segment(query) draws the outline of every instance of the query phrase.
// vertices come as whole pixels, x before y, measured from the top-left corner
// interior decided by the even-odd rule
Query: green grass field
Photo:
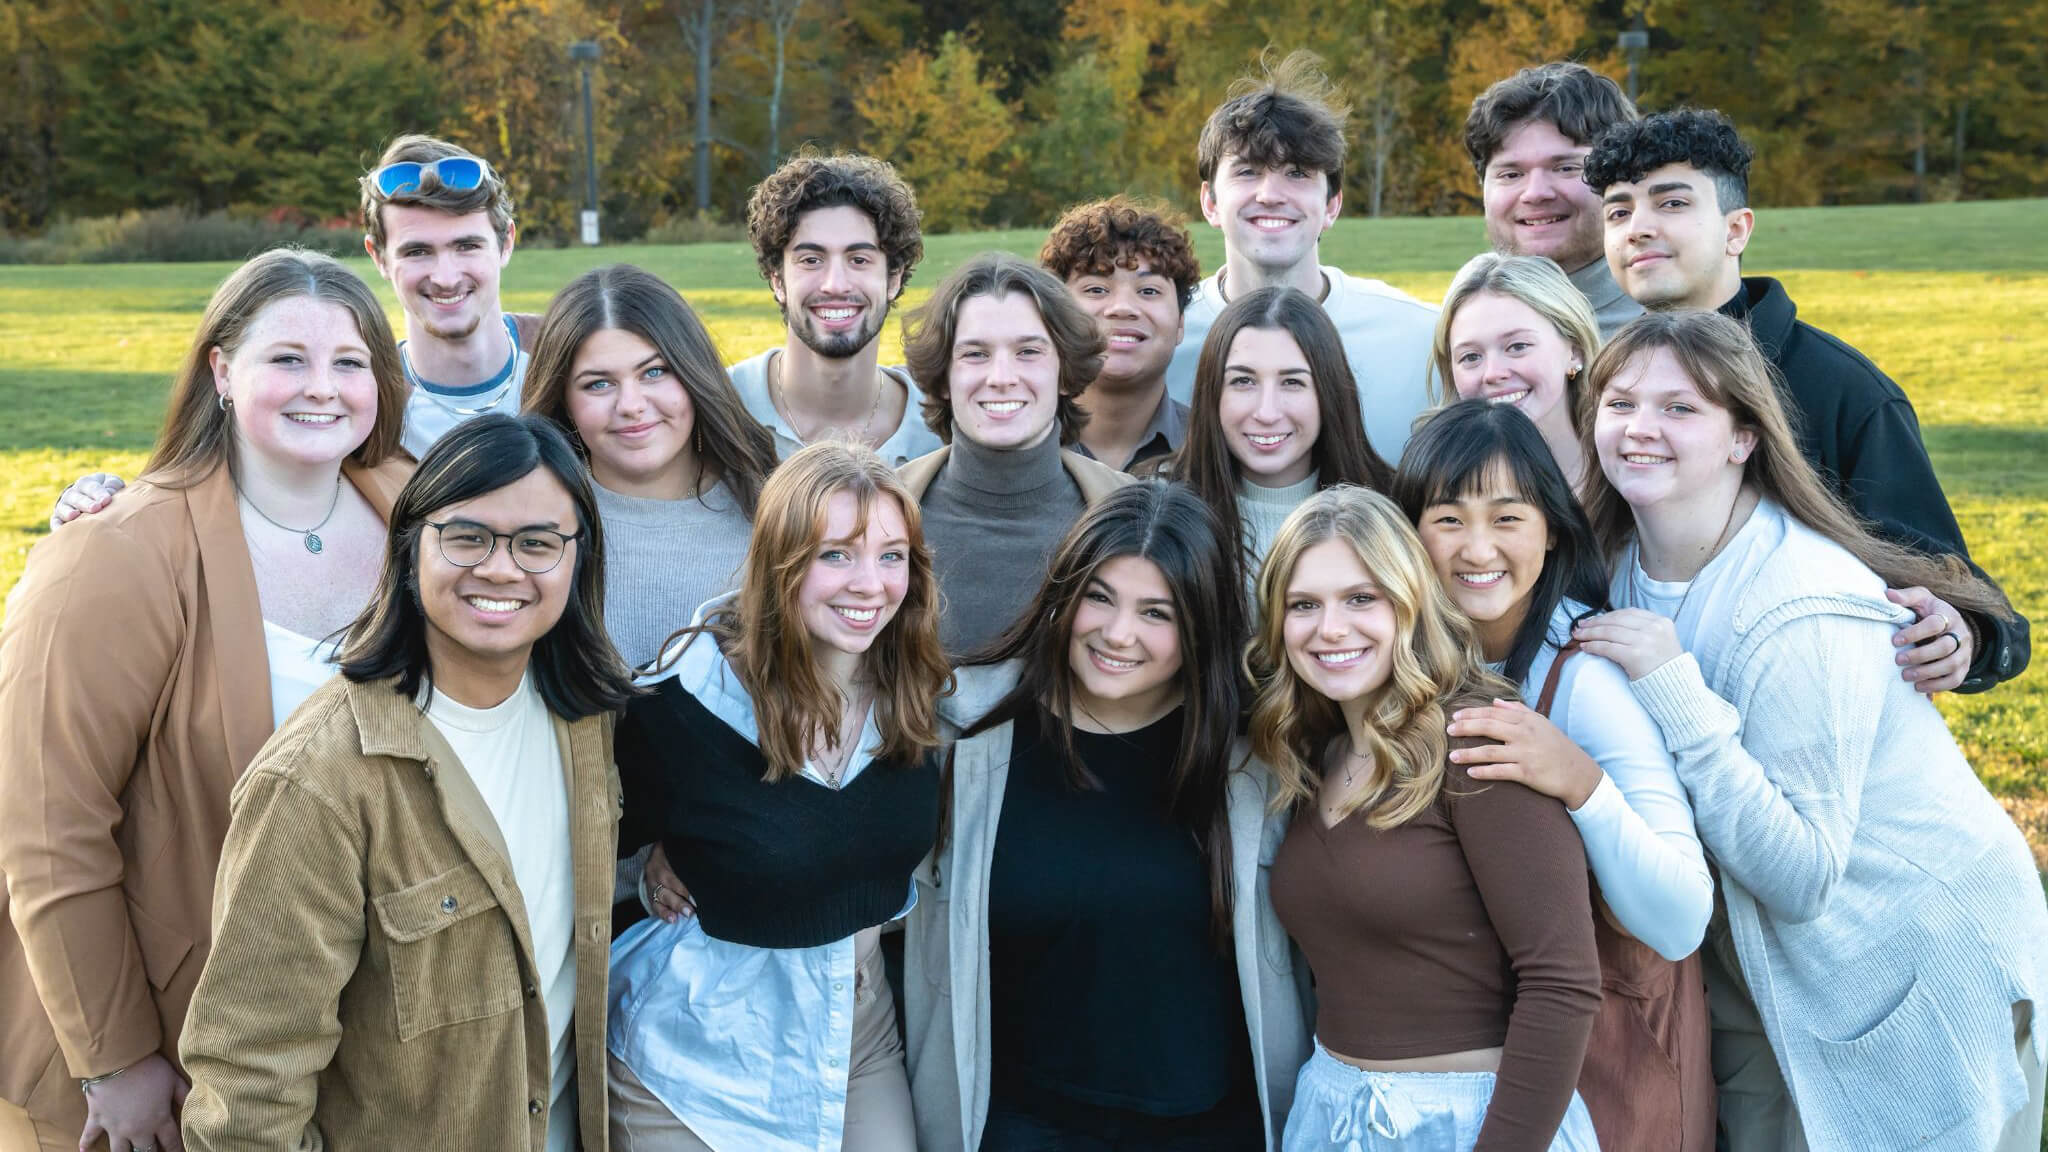
[[[1939,474],[1977,557],[2032,619],[2048,616],[2048,390],[2040,368],[2048,345],[2048,199],[1938,206],[1765,210],[1748,266],[1783,279],[1805,318],[1860,347],[1913,396]],[[0,588],[11,588],[59,490],[78,473],[103,468],[133,476],[154,436],[168,380],[225,265],[0,267]],[[587,267],[620,259],[642,265],[675,283],[700,311],[732,360],[780,341],[777,313],[745,245],[520,251],[507,269],[507,308],[540,312],[556,288]],[[2038,847],[2048,842],[2048,679],[2039,669],[1984,696],[1944,698],[1943,710],[1987,782],[2010,802]],[[1484,243],[1479,221],[1464,219],[1344,220],[1325,241],[1325,260],[1359,273],[1379,276],[1424,299],[1439,300],[1452,272]],[[994,247],[1034,256],[1042,233],[1015,231],[932,237],[905,299],[915,304],[944,272],[975,252]],[[1195,226],[1205,269],[1222,258],[1215,231]],[[366,260],[358,269],[378,287],[397,324],[398,308]],[[896,357],[901,335],[891,324],[886,355]]]

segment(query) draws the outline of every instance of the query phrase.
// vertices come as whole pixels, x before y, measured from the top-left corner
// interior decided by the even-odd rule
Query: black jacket
[[[1939,483],[1923,443],[1913,407],[1903,391],[1867,358],[1839,339],[1797,319],[1795,306],[1778,281],[1764,277],[1743,277],[1741,291],[1719,311],[1747,323],[1784,383],[1804,453],[1844,500],[1884,538],[1929,554],[1958,556],[1980,577],[1990,579],[1970,558],[1963,535]],[[2030,629],[2024,617],[2007,619],[1967,612],[1981,642],[1959,692],[1978,692],[2019,675],[2030,661]]]

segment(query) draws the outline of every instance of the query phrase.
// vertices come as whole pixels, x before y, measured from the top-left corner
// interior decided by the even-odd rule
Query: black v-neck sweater
[[[767,783],[767,761],[755,744],[722,721],[672,677],[630,704],[617,732],[616,753],[624,798],[619,844],[625,852],[659,839],[674,871],[690,892],[703,930],[720,939],[757,947],[802,948],[834,942],[895,917],[908,901],[911,872],[933,846],[938,819],[939,773],[935,754],[912,764],[873,761],[840,790],[802,776]]]

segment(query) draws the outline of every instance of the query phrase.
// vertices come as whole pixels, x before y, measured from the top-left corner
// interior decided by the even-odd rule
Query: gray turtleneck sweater
[[[721,482],[697,497],[674,500],[647,499],[620,494],[592,483],[606,538],[606,627],[616,648],[635,667],[660,654],[662,641],[675,630],[689,624],[698,605],[737,586],[752,527],[730,492]]]
[[[921,501],[925,531],[943,598],[940,638],[949,657],[970,654],[999,636],[1022,612],[1043,581],[1053,550],[1086,508],[1081,491],[1062,465],[1057,437],[1051,434],[1034,447],[1013,451],[996,451],[978,446],[956,432],[950,454]]]
[[[1275,488],[1261,487],[1239,474],[1236,493],[1243,536],[1249,555],[1245,582],[1253,597],[1256,618],[1256,594],[1259,571],[1281,526],[1295,509],[1318,491],[1318,476],[1314,472],[1296,484]]]

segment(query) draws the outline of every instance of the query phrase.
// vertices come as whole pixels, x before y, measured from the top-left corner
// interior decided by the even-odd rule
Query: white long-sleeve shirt
[[[1694,824],[1693,813],[1660,730],[1635,697],[1622,670],[1607,659],[1580,651],[1566,661],[1550,711],[1550,720],[1602,768],[1602,779],[1586,802],[1570,814],[1581,835],[1600,892],[1623,929],[1667,959],[1680,960],[1699,948],[1713,910],[1713,881]],[[1562,645],[1569,641],[1572,621],[1587,611],[1586,605],[1566,600],[1553,611],[1546,643],[1531,665],[1520,689],[1532,707]]]

